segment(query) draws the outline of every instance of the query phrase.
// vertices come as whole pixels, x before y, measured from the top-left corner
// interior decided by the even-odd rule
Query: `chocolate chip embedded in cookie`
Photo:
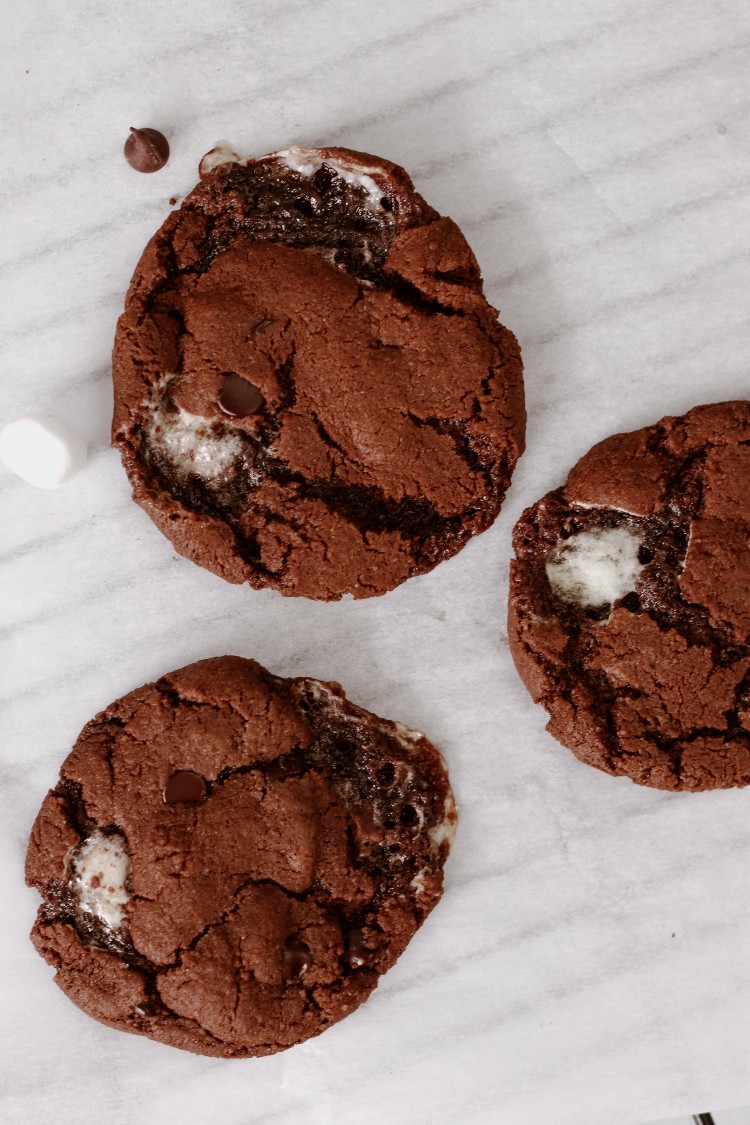
[[[534,698],[551,714],[547,729],[584,762],[642,784],[667,789],[698,790],[750,785],[750,403],[742,401],[703,406],[632,433],[618,434],[598,444],[573,468],[564,487],[550,493],[523,514],[515,529],[509,613],[510,646],[518,669]]]
[[[231,1057],[271,1054],[318,1034],[363,1003],[441,897],[443,872],[457,817],[442,757],[423,735],[349,704],[338,684],[274,677],[253,661],[224,657],[192,664],[115,702],[85,727],[36,819],[27,853],[26,878],[44,897],[31,937],[39,952],[57,971],[55,981],[82,1010],[109,1025],[203,1054]]]
[[[246,161],[222,147],[204,157],[201,182],[151,240],[136,270],[117,329],[113,360],[115,402],[113,437],[131,481],[133,494],[178,551],[228,580],[324,600],[379,595],[452,555],[496,518],[524,439],[522,368],[517,342],[484,298],[478,264],[457,226],[424,203],[403,169],[380,158],[343,149],[294,149]]]

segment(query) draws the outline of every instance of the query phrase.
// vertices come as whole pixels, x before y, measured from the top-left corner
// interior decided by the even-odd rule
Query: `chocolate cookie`
[[[181,553],[229,581],[323,600],[379,595],[450,556],[495,520],[524,442],[522,367],[517,342],[484,298],[477,261],[456,224],[427,206],[402,168],[380,158],[343,149],[294,149],[244,161],[226,149],[216,149],[202,161],[202,181],[150,241],[136,269],[118,326],[113,359],[115,398],[113,433],[138,502]]]
[[[27,855],[26,878],[44,897],[31,937],[40,954],[57,970],[56,982],[81,1009],[108,1025],[206,1055],[245,1057],[273,1053],[318,1034],[363,1003],[442,895],[442,870],[454,831],[455,808],[442,757],[423,735],[351,705],[337,684],[274,677],[252,661],[227,656],[190,665],[120,699],[86,725],[35,821]]]
[[[512,564],[509,623],[510,646],[518,669],[535,700],[549,710],[549,731],[586,763],[645,785],[666,789],[698,790],[748,785],[750,775],[750,402],[740,401],[700,407],[636,432],[616,435],[595,446],[572,470],[566,483],[523,513],[514,532],[516,559]]]

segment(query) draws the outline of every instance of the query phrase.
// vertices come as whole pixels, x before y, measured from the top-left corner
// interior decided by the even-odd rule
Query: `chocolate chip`
[[[264,403],[264,399],[257,387],[239,375],[231,373],[224,376],[223,384],[218,397],[218,405],[223,412],[232,417],[243,417],[258,413]]]
[[[168,141],[159,131],[149,128],[138,129],[131,127],[129,136],[124,145],[124,155],[131,167],[142,173],[150,173],[160,170],[166,163],[169,157],[170,150]]]
[[[206,782],[199,774],[192,771],[176,771],[171,775],[163,792],[163,798],[166,804],[187,803],[196,803],[204,800],[208,792]]]
[[[350,931],[348,943],[348,956],[349,964],[354,968],[366,967],[372,964],[377,953],[377,949],[370,949],[365,943],[365,932],[360,929]]]
[[[303,942],[294,937],[288,937],[285,942],[283,953],[283,964],[284,980],[291,981],[299,979],[309,970],[313,963],[313,958],[309,947]]]

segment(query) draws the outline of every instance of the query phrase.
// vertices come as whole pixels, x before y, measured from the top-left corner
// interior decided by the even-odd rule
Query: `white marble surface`
[[[745,0],[455,0],[325,0],[101,3],[97,0],[5,0],[0,51],[0,326],[3,418],[50,409],[80,426],[92,448],[88,469],[60,492],[41,493],[2,473],[0,838],[1,1118],[3,1122],[162,1123],[421,1125],[469,1120],[507,1125],[618,1125],[750,1102],[747,1044],[750,1033],[750,792],[676,796],[643,790],[586,769],[553,742],[514,673],[503,633],[510,530],[523,507],[556,483],[593,440],[702,402],[750,392],[750,10]],[[109,355],[115,319],[141,246],[193,180],[198,159],[220,136],[257,153],[295,143],[343,143],[403,161],[428,200],[460,222],[479,256],[491,297],[522,341],[527,369],[528,447],[499,523],[455,559],[378,601],[324,606],[231,587],[176,556],[129,497],[125,477],[108,443]],[[223,651],[255,656],[276,672],[341,679],[353,700],[429,732],[449,761],[462,813],[444,901],[368,1004],[321,1038],[274,1058],[237,1064],[198,1058],[103,1028],[79,1013],[57,989],[27,939],[37,901],[21,880],[25,843],[36,808],[82,724],[108,701],[169,668]],[[157,176],[138,176],[120,152],[130,124],[161,127],[172,141],[173,159]]]

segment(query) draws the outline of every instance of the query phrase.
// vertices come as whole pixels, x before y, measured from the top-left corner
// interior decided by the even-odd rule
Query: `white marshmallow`
[[[210,419],[189,413],[180,407],[176,413],[161,408],[156,410],[149,431],[149,440],[154,447],[159,449],[167,461],[185,474],[195,474],[206,480],[216,480],[234,469],[243,451],[243,444],[237,433],[223,432]]]
[[[305,148],[293,145],[290,149],[277,151],[274,155],[280,159],[291,169],[308,179],[322,166],[322,160],[318,150]]]
[[[554,593],[565,601],[593,607],[615,602],[634,590],[643,567],[638,558],[640,544],[637,538],[624,527],[578,533],[572,536],[548,556],[545,566],[547,576]]]
[[[77,894],[80,910],[97,916],[110,930],[119,929],[125,918],[125,907],[129,899],[126,883],[130,873],[131,863],[124,839],[120,834],[106,835],[97,830],[70,854],[69,869],[72,874],[72,885]]]
[[[434,848],[438,850],[443,842],[447,842],[451,847],[455,837],[457,821],[455,803],[451,792],[444,800],[444,819],[428,831],[429,836]]]
[[[415,895],[419,895],[424,893],[424,887],[425,879],[428,874],[428,870],[425,868],[421,868],[412,879],[410,884],[414,891]]]
[[[0,434],[0,460],[13,472],[32,485],[46,489],[57,489],[86,464],[87,456],[86,446],[81,437],[67,423],[50,415],[27,415],[7,424]]]
[[[229,163],[243,163],[243,158],[231,148],[227,141],[221,140],[208,152],[202,158],[199,165],[199,174],[201,178],[205,177],[217,167]]]

